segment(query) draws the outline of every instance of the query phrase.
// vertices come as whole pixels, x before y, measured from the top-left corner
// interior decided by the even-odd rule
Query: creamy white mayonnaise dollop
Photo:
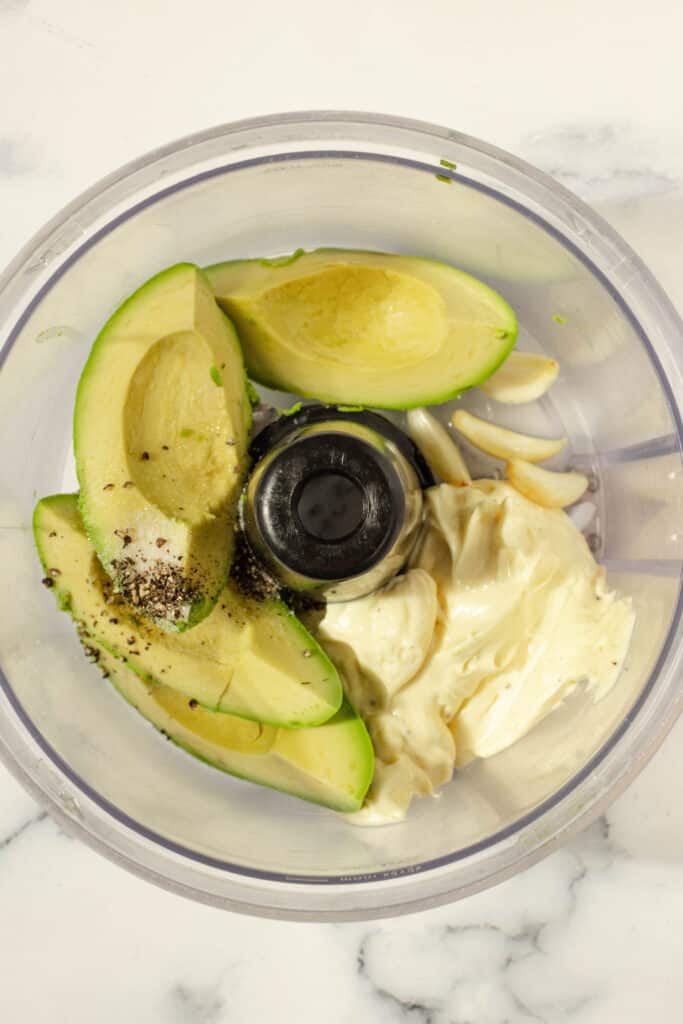
[[[503,482],[482,479],[467,487],[438,486],[428,490],[426,527],[408,570],[376,593],[350,603],[329,605],[319,628],[320,637],[343,674],[349,696],[368,724],[376,752],[376,773],[365,808],[351,819],[361,824],[401,820],[414,795],[427,795],[451,777],[455,764],[492,755],[511,745],[557,706],[577,684],[585,684],[597,700],[615,683],[628,648],[634,617],[630,601],[611,592],[584,539],[565,513],[537,506]]]

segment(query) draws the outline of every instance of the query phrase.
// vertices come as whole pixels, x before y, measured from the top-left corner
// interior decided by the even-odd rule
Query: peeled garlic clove
[[[566,442],[566,438],[556,439],[539,438],[509,430],[477,417],[463,410],[457,410],[452,417],[453,426],[476,447],[488,454],[506,460],[518,458],[531,462],[539,462],[552,457],[562,450]]]
[[[444,482],[457,486],[463,486],[471,483],[471,477],[455,440],[438,420],[424,408],[415,408],[407,412],[407,426],[409,435],[421,451],[431,468]]]
[[[525,497],[539,505],[549,508],[561,508],[575,503],[584,493],[589,482],[583,474],[575,472],[553,472],[520,459],[511,459],[506,465],[506,472],[509,483]]]
[[[536,400],[548,391],[558,376],[559,368],[557,361],[537,354],[513,351],[499,369],[479,387],[489,397],[499,402],[511,404],[522,404]]]

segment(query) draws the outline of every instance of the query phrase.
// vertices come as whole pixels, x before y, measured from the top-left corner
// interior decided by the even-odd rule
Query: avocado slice
[[[263,385],[328,402],[398,409],[444,402],[487,379],[507,357],[517,338],[516,314],[499,294],[477,279],[443,262],[419,257],[336,249],[322,249],[310,252],[299,250],[288,258],[239,260],[210,266],[206,272],[217,299],[238,330],[249,373]]]
[[[99,333],[83,370],[77,392],[74,422],[74,440],[82,516],[89,536],[109,576],[136,610],[167,630],[184,630],[208,615],[225,582],[231,557],[235,509],[244,474],[251,413],[241,349],[233,327],[217,306],[202,272],[190,264],[177,264],[148,281],[117,310]]]
[[[212,613],[192,630],[179,634],[167,633],[139,619],[113,587],[95,555],[82,524],[76,495],[58,495],[42,499],[35,508],[33,523],[36,546],[46,574],[45,582],[54,592],[61,610],[68,610],[79,625],[99,645],[120,658],[144,680],[163,683],[207,708],[278,726],[296,727],[317,725],[330,719],[340,708],[343,694],[339,676],[331,660],[292,612],[280,600],[250,601],[228,584]]]
[[[374,750],[364,723],[346,699],[336,714],[324,724],[308,729],[281,729],[210,711],[190,704],[185,696],[167,686],[144,681],[121,661],[88,639],[88,652],[123,697],[161,732],[191,755],[224,772],[345,813],[360,810],[374,772]]]

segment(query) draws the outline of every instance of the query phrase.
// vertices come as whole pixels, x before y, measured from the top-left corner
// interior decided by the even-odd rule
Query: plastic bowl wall
[[[632,251],[590,210],[550,179],[500,151],[451,131],[423,124],[367,115],[309,113],[238,123],[191,137],[143,158],[102,182],[59,215],[20,254],[0,282],[0,437],[2,445],[0,547],[5,585],[0,596],[0,752],[11,768],[63,824],[110,857],[156,883],[201,900],[246,912],[293,918],[360,918],[405,912],[463,896],[523,869],[598,814],[657,748],[680,707],[682,518],[681,453],[681,324],[663,293]],[[323,245],[411,252],[449,261],[490,282],[515,306],[521,325],[519,346],[557,357],[563,370],[551,396],[527,408],[495,407],[496,418],[510,426],[568,434],[571,444],[563,461],[589,471],[593,488],[576,514],[614,585],[633,596],[638,621],[627,665],[614,692],[596,705],[581,690],[514,748],[460,771],[437,799],[415,801],[406,823],[363,830],[326,811],[218,774],[167,744],[119,698],[83,658],[72,626],[42,586],[29,523],[37,496],[76,488],[70,440],[74,390],[90,345],[106,317],[142,280],[179,259],[204,264],[246,255],[271,255]],[[475,411],[495,411],[475,392],[463,401]]]

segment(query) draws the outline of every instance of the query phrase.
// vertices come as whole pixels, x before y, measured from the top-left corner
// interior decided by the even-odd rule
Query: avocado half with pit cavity
[[[190,703],[185,696],[167,686],[145,682],[124,663],[89,640],[88,644],[100,667],[123,697],[153,725],[185,751],[213,767],[233,775],[345,813],[359,811],[371,781],[374,768],[374,751],[364,723],[346,700],[334,716],[322,725],[305,729],[281,729],[210,711]]]
[[[235,507],[243,479],[251,413],[241,349],[233,327],[218,307],[201,271],[188,263],[168,268],[142,286],[114,314],[97,337],[78,384],[74,422],[74,440],[82,516],[91,541],[111,579],[133,608],[167,630],[184,630],[207,616],[224,585],[231,556]]]
[[[34,538],[48,583],[62,610],[69,611],[79,627],[99,646],[108,650],[145,681],[162,684],[207,708],[278,726],[299,727],[320,725],[338,712],[343,696],[340,678],[331,660],[292,612],[281,602],[273,599],[260,602],[248,600],[228,584],[211,614],[191,630],[179,634],[164,632],[139,620],[134,610],[117,594],[94,553],[82,525],[75,495],[56,495],[42,499],[36,507],[33,520]]]
[[[503,362],[515,344],[517,333],[516,315],[503,298],[484,283],[445,263],[424,258],[350,250],[323,249],[311,252],[296,251],[291,257],[232,261],[208,267],[206,273],[218,301],[238,329],[249,374],[266,386],[333,403],[357,404],[383,408],[407,408],[446,401],[487,379]]]

